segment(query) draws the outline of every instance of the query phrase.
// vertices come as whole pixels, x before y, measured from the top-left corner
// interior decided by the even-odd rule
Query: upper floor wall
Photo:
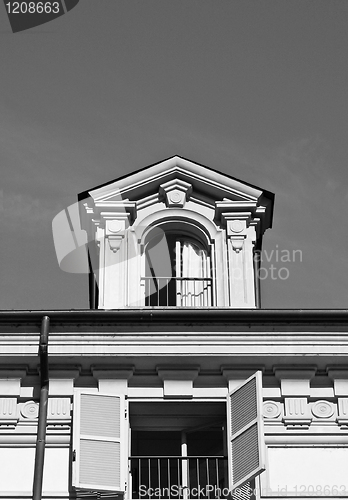
[[[88,234],[91,277],[90,284],[91,308],[112,309],[149,306],[254,308],[260,306],[258,267],[262,236],[265,230],[271,227],[274,197],[271,193],[180,157],[176,156],[79,195],[81,224]]]

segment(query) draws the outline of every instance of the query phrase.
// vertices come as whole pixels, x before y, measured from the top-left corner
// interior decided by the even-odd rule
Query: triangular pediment
[[[141,202],[141,200],[148,199],[158,194],[162,186],[172,181],[190,184],[194,198],[201,199],[206,203],[213,205],[218,201],[247,202],[253,202],[264,206],[273,204],[274,195],[260,188],[227,175],[179,156],[174,156],[160,162],[137,171],[131,174],[96,187],[79,195],[80,201],[90,196],[95,203],[113,203],[121,201]]]

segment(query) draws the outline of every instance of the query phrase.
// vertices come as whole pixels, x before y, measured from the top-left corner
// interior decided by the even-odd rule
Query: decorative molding
[[[125,220],[116,219],[114,220],[108,220],[107,223],[107,234],[119,233],[120,231],[124,231],[125,229]]]
[[[115,368],[105,367],[104,369],[101,367],[92,367],[92,371],[93,375],[98,381],[98,389],[100,393],[109,394],[119,394],[121,393],[127,395],[128,393],[128,381],[132,376],[134,372],[134,366],[120,366],[119,368]]]
[[[283,396],[310,396],[310,381],[314,376],[316,371],[316,367],[312,367],[297,369],[291,369],[291,370],[281,367],[274,367],[274,371],[276,378],[280,379],[281,388],[281,392]]]
[[[0,370],[0,396],[5,396],[0,398],[0,425],[12,426],[16,425],[18,421],[17,402],[21,392],[21,381],[26,376],[27,370],[26,368],[21,369],[8,368]]]
[[[283,418],[283,422],[288,426],[293,427],[309,428],[312,418],[309,413],[308,401],[306,397],[285,397],[284,400],[285,410],[285,414]]]
[[[198,375],[200,367],[188,367],[172,366],[174,367],[166,366],[160,366],[156,368],[159,376],[163,382],[163,392],[164,398],[193,398],[193,381]]]
[[[245,369],[235,368],[231,367],[227,365],[223,365],[221,368],[221,372],[223,376],[228,382],[228,391],[232,391],[244,382],[258,370],[264,371],[264,366],[254,366],[256,367],[250,366],[251,367],[246,366]]]
[[[21,406],[20,411],[21,415],[26,419],[31,420],[35,420],[38,418],[39,410],[39,405],[37,402],[33,401],[28,401]]]
[[[69,422],[71,419],[71,397],[49,397],[48,402],[48,410],[47,417],[49,424],[58,423]]]
[[[123,213],[112,213],[114,214],[106,213],[102,213],[101,215],[105,222],[105,238],[109,241],[109,246],[113,253],[117,253],[120,248],[121,248],[122,242],[125,236],[125,232],[128,225],[129,214]]]
[[[257,201],[240,201],[242,200],[235,201],[225,200],[223,201],[215,201],[215,216],[216,220],[220,220],[222,227],[226,227],[226,221],[234,219],[243,219],[247,221],[247,226],[255,213],[257,206]]]
[[[338,416],[337,421],[339,425],[345,428],[348,428],[348,397],[339,397],[338,400]]]
[[[49,384],[49,396],[71,396],[74,391],[74,380],[78,378],[80,371],[78,367],[70,369],[59,366],[57,366],[52,369],[50,367],[49,376],[50,379]]]
[[[117,236],[108,236],[106,237],[109,243],[109,246],[113,253],[117,253],[120,248],[121,248],[122,242],[124,238],[124,235],[121,235]]]
[[[228,226],[228,231],[231,233],[241,233],[246,227],[246,221],[242,221],[237,219],[235,220],[233,220],[229,221]]]
[[[346,369],[336,369],[332,367],[328,367],[327,372],[329,377],[333,380],[334,386],[334,392],[336,396],[348,396],[348,370]]]
[[[165,230],[166,224],[170,224],[174,221],[179,222],[188,230],[194,234],[208,245],[217,238],[220,233],[215,224],[206,216],[199,212],[188,209],[184,209],[176,207],[168,211],[166,208],[150,214],[140,221],[136,221],[133,227],[136,237],[140,244],[144,244],[145,239],[149,231],[158,226]]]
[[[320,419],[327,419],[331,417],[334,413],[335,409],[335,405],[327,401],[323,400],[319,400],[319,401],[314,402],[311,407],[311,411],[314,416]]]
[[[165,203],[168,208],[176,208],[178,207],[183,208],[186,202],[189,198],[192,191],[192,185],[180,179],[174,179],[160,185],[159,190],[160,199],[164,199]]]
[[[0,399],[0,425],[14,425],[18,422],[17,409],[17,397],[5,397]]]
[[[7,447],[16,448],[35,448],[37,437],[36,433],[30,434],[0,433],[0,452],[2,447],[9,448]],[[59,431],[63,433],[58,433],[56,428],[49,426],[48,425],[47,430],[45,448],[69,448],[71,445],[71,438],[69,432],[69,426],[60,427]],[[11,491],[11,496],[5,498],[13,500],[19,496],[22,500],[31,500],[32,498],[28,491],[24,497],[22,492],[17,496],[13,497],[14,492]],[[55,499],[59,498],[61,500],[62,498],[59,494],[58,497],[54,496]],[[20,469],[18,469],[18,473],[20,473]]]
[[[117,216],[126,216],[130,223],[133,223],[137,216],[137,209],[135,201],[124,200],[120,200],[119,195],[117,200],[107,200],[95,201],[95,213],[92,214],[95,216],[100,213],[100,219],[104,219],[105,215],[111,218],[117,218]]]
[[[236,237],[230,236],[230,238],[229,238],[231,242],[233,250],[237,253],[239,253],[243,248],[245,237],[243,236],[234,236]]]
[[[0,369],[0,395],[7,396],[20,396],[21,380],[26,376],[27,370],[25,369],[21,370],[17,369],[13,369],[7,368],[9,369]]]
[[[263,406],[263,414],[264,418],[269,419],[277,419],[281,414],[282,408],[280,403],[274,401],[268,400],[269,401],[264,401]]]

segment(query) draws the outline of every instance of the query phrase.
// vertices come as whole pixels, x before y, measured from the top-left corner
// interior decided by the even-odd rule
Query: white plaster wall
[[[35,452],[35,448],[10,448],[0,447],[0,487],[1,495],[19,495],[28,496],[32,494]],[[69,464],[69,449],[65,448],[47,448],[45,452],[45,458],[43,488],[43,495],[48,494],[52,495],[57,494],[68,494]]]
[[[287,448],[275,447],[268,447],[268,458],[267,471],[261,475],[261,496],[290,496],[294,493],[297,497],[316,496],[316,491],[320,497],[335,496],[348,496],[348,448],[342,447],[291,447]]]

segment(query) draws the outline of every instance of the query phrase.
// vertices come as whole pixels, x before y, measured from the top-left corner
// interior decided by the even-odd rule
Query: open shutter
[[[74,399],[73,434],[73,448],[74,452],[73,473],[73,485],[75,489],[84,491],[121,493],[125,491],[126,474],[128,459],[127,447],[128,439],[125,411],[125,403],[124,396],[105,395],[79,392]]]
[[[265,470],[264,462],[265,460],[265,450],[263,426],[262,413],[262,375],[259,370],[238,387],[228,394],[227,411],[228,447],[229,469],[229,486],[231,491],[239,488],[242,494],[242,486]]]

